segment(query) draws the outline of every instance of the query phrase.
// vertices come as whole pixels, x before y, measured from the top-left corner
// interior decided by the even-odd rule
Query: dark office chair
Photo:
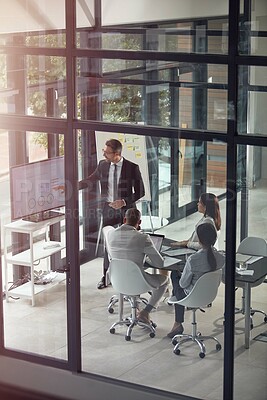
[[[172,298],[168,301],[173,304],[179,304],[190,308],[192,312],[192,334],[178,334],[173,337],[172,342],[175,346],[173,351],[176,355],[180,355],[180,345],[188,341],[192,341],[198,345],[200,349],[199,358],[205,358],[206,348],[203,340],[213,339],[216,343],[216,349],[217,351],[221,350],[221,345],[217,338],[212,336],[202,336],[197,330],[196,311],[199,310],[206,312],[200,307],[204,307],[213,301],[216,297],[221,280],[222,274],[222,270],[217,270],[210,272],[206,273],[199,278],[193,288],[191,292],[184,298],[178,301]]]
[[[237,249],[237,253],[246,255],[257,256],[262,256],[267,257],[267,245],[266,241],[262,238],[256,237],[247,237],[242,240]],[[244,316],[245,310],[245,295],[244,284],[241,282],[237,282],[236,285],[237,288],[243,288],[242,303],[241,308],[236,308],[234,313],[242,313]],[[251,308],[251,329],[253,329],[253,323],[252,316],[256,313],[260,313],[264,315],[264,322],[267,323],[267,314],[262,310],[255,309]],[[264,282],[265,278],[264,276],[260,281],[250,286],[254,287],[258,286]],[[267,263],[267,258],[266,261]]]

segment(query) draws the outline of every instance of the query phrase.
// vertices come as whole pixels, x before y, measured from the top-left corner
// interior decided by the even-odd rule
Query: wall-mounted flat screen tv
[[[64,157],[56,157],[36,162],[12,167],[10,170],[10,183],[11,205],[11,214],[12,220],[21,219],[37,222],[57,216],[59,212],[54,210],[65,206],[65,191],[58,189],[64,187],[65,182],[64,171]]]

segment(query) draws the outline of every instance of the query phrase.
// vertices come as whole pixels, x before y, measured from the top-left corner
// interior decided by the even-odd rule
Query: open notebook
[[[149,233],[149,235],[156,249],[161,253],[162,244],[165,236],[160,234],[155,234]],[[173,257],[165,256],[164,254],[163,259],[164,257],[164,263],[163,268],[166,268],[173,265],[177,264],[183,260],[181,260]]]

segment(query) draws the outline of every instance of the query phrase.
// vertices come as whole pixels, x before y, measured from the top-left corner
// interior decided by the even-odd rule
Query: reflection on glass
[[[267,14],[267,6],[266,2],[259,0],[255,0],[257,1],[246,3],[245,13],[241,7],[242,16],[240,16],[239,33],[239,53],[242,55],[257,55],[266,56],[267,54],[266,22]]]
[[[3,275],[4,289],[8,292],[3,303],[4,313],[4,346],[9,349],[65,360],[67,359],[67,323],[65,274],[63,268],[65,253],[65,227],[64,206],[52,211],[61,212],[60,216],[39,222],[27,222],[20,217],[27,218],[37,210],[38,214],[42,214],[47,217],[46,211],[51,210],[54,204],[58,206],[64,205],[64,197],[63,193],[54,194],[51,185],[51,179],[58,181],[60,173],[58,167],[53,161],[63,158],[58,156],[60,151],[60,143],[58,135],[32,132],[7,132],[1,131],[0,142],[1,162],[0,166],[1,180],[1,222],[3,262]],[[61,161],[61,173],[64,177],[64,163]],[[58,204],[53,203],[56,198],[61,199]],[[6,161],[6,154],[10,154],[10,159]],[[47,158],[49,148],[51,159]],[[16,220],[12,222],[11,213]],[[11,173],[10,165],[14,166]],[[14,153],[14,148],[20,149]],[[40,168],[41,164],[46,169]],[[19,175],[14,175],[14,170]]]
[[[1,20],[1,44],[11,46],[17,46],[18,42],[17,39],[25,41],[25,45],[45,47],[65,47],[65,42],[61,39],[66,35],[62,32],[65,30],[65,0],[58,0],[54,1],[45,0],[41,1],[18,1],[2,2],[1,7],[1,14],[3,17]],[[33,36],[29,35],[30,32]]]
[[[77,32],[77,46],[82,48],[139,51],[143,50],[148,51],[187,53],[196,53],[225,54],[228,50],[228,24],[227,20],[219,19],[209,20],[207,27],[204,21],[197,24],[190,22],[182,22],[161,24],[152,28],[144,24],[136,28],[132,28],[129,32],[129,28],[107,28],[105,33],[90,31]],[[88,19],[88,27],[93,22]]]
[[[101,150],[106,139],[110,137],[119,138],[123,144],[122,156],[129,159],[130,154],[139,165],[143,177],[151,193],[150,207],[154,225],[158,220],[162,225],[157,233],[163,233],[168,238],[174,241],[189,238],[194,230],[196,224],[204,214],[197,212],[197,202],[202,191],[210,191],[221,194],[225,189],[225,163],[226,145],[222,143],[191,141],[183,139],[140,136],[125,134],[121,132],[107,132],[99,131],[95,132],[81,131],[82,146],[79,170],[87,176],[103,157]],[[102,257],[95,257],[92,244],[99,233],[99,223],[97,219],[101,214],[101,208],[95,201],[101,199],[98,195],[98,187],[91,186],[90,190],[80,190],[79,214],[81,223],[80,230],[80,245],[83,252],[91,253],[90,261],[80,267],[82,285],[81,289],[82,327],[84,331],[88,330],[87,325],[94,316],[94,308],[87,305],[92,303],[99,272],[103,262]],[[120,342],[120,357],[130,351],[124,338],[125,334],[124,329],[119,328],[107,343],[105,352],[100,352],[96,344],[98,340],[95,330],[86,334],[82,341],[83,371],[99,374],[114,378],[120,368],[125,372],[132,368],[132,361],[126,366],[121,367],[118,357],[114,357],[112,370],[103,362],[106,353],[111,347],[114,351],[116,341]],[[173,313],[165,313],[165,308],[163,300],[153,315],[153,319],[157,319],[158,330],[156,336],[160,342],[166,336],[168,327],[173,325]],[[118,303],[114,304],[112,314],[108,312],[109,297],[101,312],[102,327],[109,331],[110,327],[118,318]],[[142,213],[143,226],[150,230],[147,205],[139,202],[138,207]],[[215,315],[223,315],[224,286],[221,285],[220,300],[214,303],[212,307],[218,307]],[[155,387],[153,377],[150,373],[148,365],[145,361],[143,366],[147,371],[148,381],[143,380],[141,384],[151,387]],[[131,339],[137,341],[141,345],[145,343],[146,333],[137,330]],[[216,327],[220,342],[223,342],[223,323],[216,320]],[[218,247],[223,250],[225,226],[225,220],[222,215],[222,230]],[[188,388],[181,388],[183,378],[179,377],[179,388],[172,387],[173,392],[188,393]],[[140,384],[140,373],[131,375],[129,382]],[[215,378],[213,384],[217,387],[221,380],[220,372]],[[214,328],[214,319],[208,321],[208,332]],[[218,368],[223,368],[223,353],[218,360]],[[192,357],[191,351],[183,350],[187,363],[188,357]],[[164,390],[168,388],[162,380],[157,387]],[[155,351],[155,356],[161,358],[163,353],[158,354],[159,348],[153,347]],[[186,316],[185,325],[190,333],[190,322]],[[163,351],[171,351],[166,360],[172,355],[173,345]],[[215,347],[207,345],[208,351],[212,352]],[[123,303],[125,312],[128,308],[127,303]],[[91,272],[90,280],[88,276],[88,266]],[[197,380],[199,373],[196,369],[195,374]],[[113,291],[111,287],[107,289]],[[92,359],[97,361],[92,363]],[[148,170],[143,169],[147,166]]]
[[[8,57],[1,57],[0,61],[1,67],[0,80],[1,86],[7,88],[1,97],[1,112],[5,113],[21,115],[28,115],[61,118],[66,118],[66,66],[64,57],[48,56],[41,56],[13,54]]]
[[[93,59],[89,61],[83,58],[77,60],[77,86],[78,90],[77,115],[83,120],[89,119],[120,123],[124,122],[141,123],[147,125],[168,126],[179,127],[185,129],[196,129],[226,132],[227,126],[227,69],[225,65],[182,63],[171,63],[166,61],[114,60],[102,59],[104,60]],[[99,77],[96,82],[95,75]]]
[[[238,70],[240,83],[239,88],[238,117],[238,134],[253,134],[266,136],[267,132],[266,128],[267,124],[266,106],[267,96],[267,67],[255,66],[240,66]]]
[[[267,232],[267,224],[264,222],[267,218],[267,208],[264,200],[266,196],[267,187],[265,170],[266,168],[266,162],[267,150],[265,147],[255,146],[240,146],[238,148],[238,165],[239,201],[239,206],[244,213],[243,215],[247,215],[248,220],[244,219],[242,223],[243,231],[246,236],[257,236],[266,238]]]
[[[27,46],[34,47],[58,48],[65,47],[66,47],[66,38],[65,33],[60,33],[60,30],[59,32],[52,34],[43,34],[26,36],[25,43]]]

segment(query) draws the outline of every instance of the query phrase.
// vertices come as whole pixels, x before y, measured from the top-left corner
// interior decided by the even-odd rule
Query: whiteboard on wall
[[[146,201],[151,201],[150,181],[149,180],[148,167],[146,145],[146,138],[142,136],[130,134],[96,131],[95,134],[96,139],[97,157],[98,162],[103,159],[103,154],[102,150],[105,146],[105,142],[110,139],[115,139],[119,140],[122,144],[122,156],[131,161],[139,165],[145,188],[145,196],[139,200]]]

